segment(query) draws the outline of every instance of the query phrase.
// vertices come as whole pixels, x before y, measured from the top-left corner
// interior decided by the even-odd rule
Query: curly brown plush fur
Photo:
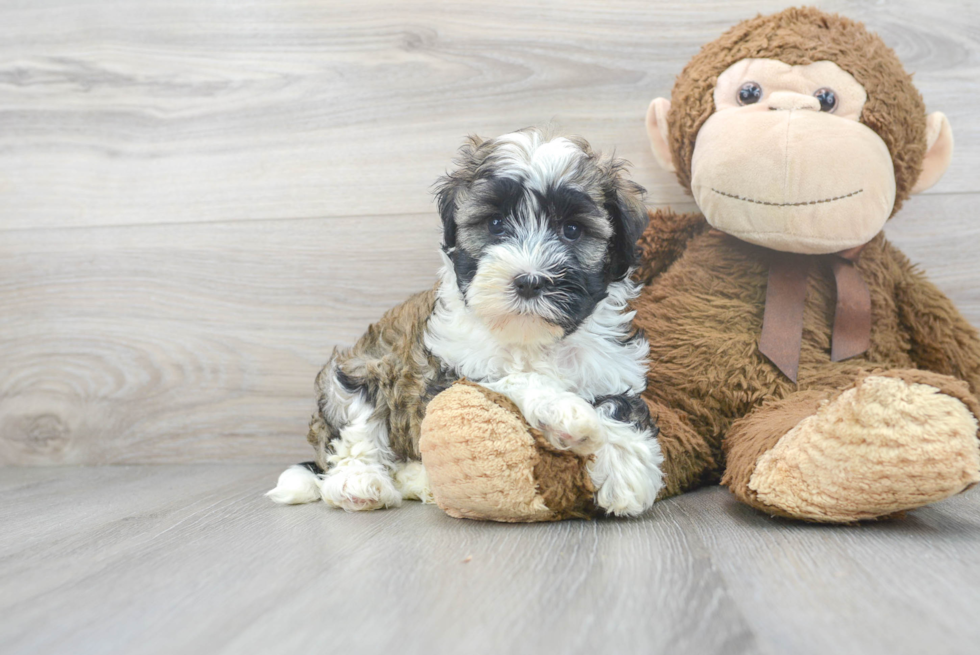
[[[975,396],[980,389],[980,337],[950,301],[880,234],[864,247],[857,265],[872,294],[871,348],[860,357],[833,363],[829,356],[836,298],[833,273],[825,259],[817,258],[808,280],[798,383],[791,382],[758,351],[772,251],[710,229],[700,215],[651,211],[649,228],[640,240],[641,264],[636,276],[649,283],[635,303],[637,324],[650,340],[651,373],[645,397],[660,426],[668,496],[720,478],[740,500],[770,513],[816,521],[846,522],[894,513],[952,494],[980,479],[975,421],[980,412]],[[793,65],[830,59],[857,79],[869,94],[860,119],[886,142],[894,163],[897,189],[895,211],[907,197],[920,172],[926,148],[924,103],[894,53],[859,23],[812,9],[793,9],[743,22],[703,48],[682,72],[673,90],[668,139],[680,182],[690,189],[691,159],[698,130],[714,110],[712,94],[717,75],[743,58],[772,58]],[[890,491],[876,494],[859,490],[879,487]]]
[[[636,302],[636,324],[645,331],[650,342],[652,367],[646,399],[661,428],[660,439],[665,458],[666,497],[717,479],[724,471],[724,481],[742,500],[773,513],[793,515],[780,509],[761,505],[747,486],[757,460],[786,432],[821,402],[873,373],[883,371],[940,389],[977,411],[975,395],[980,387],[980,341],[974,328],[961,316],[952,303],[881,234],[868,244],[858,265],[872,294],[873,323],[871,348],[863,357],[832,363],[828,357],[835,301],[833,275],[827,266],[809,276],[798,385],[788,380],[758,350],[757,343],[762,324],[768,265],[771,252],[708,229],[690,234],[690,216],[680,216],[675,233],[687,247],[673,262],[660,251],[648,253],[646,259],[667,270],[648,285]],[[768,439],[745,445],[734,425],[773,401],[785,401],[786,412],[769,418],[764,431]],[[673,216],[669,211],[653,212],[651,225],[667,225]],[[939,374],[922,383],[915,368]],[[669,241],[662,232],[650,242],[661,245]]]

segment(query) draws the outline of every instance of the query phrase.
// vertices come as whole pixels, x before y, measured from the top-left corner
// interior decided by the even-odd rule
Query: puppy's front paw
[[[382,465],[368,464],[358,460],[340,461],[325,474],[320,485],[322,498],[329,505],[349,511],[360,511],[401,506],[402,495],[396,488],[390,476]]]
[[[618,516],[637,516],[652,506],[663,486],[661,467],[663,459],[658,442],[650,435],[649,431],[633,432],[624,426],[620,430],[624,435],[611,434],[611,441],[597,451],[594,462],[590,467],[590,474],[597,489],[596,504],[608,513]]]
[[[538,416],[542,431],[551,444],[556,447],[584,455],[594,453],[602,444],[603,429],[598,415],[592,405],[580,397],[570,393],[561,395],[546,404]]]

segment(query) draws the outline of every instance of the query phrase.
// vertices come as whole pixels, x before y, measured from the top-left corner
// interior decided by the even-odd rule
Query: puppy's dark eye
[[[737,100],[739,105],[744,105],[755,104],[760,100],[763,94],[763,91],[760,85],[754,82],[747,82],[740,87],[737,94]]]
[[[813,94],[818,99],[821,107],[821,111],[826,112],[833,112],[837,105],[838,101],[835,93],[832,89],[826,88],[821,88]]]
[[[488,230],[491,235],[496,236],[500,236],[504,234],[505,230],[505,223],[503,219],[498,217],[494,217],[488,221]]]
[[[582,227],[579,223],[572,221],[564,223],[562,230],[562,234],[565,239],[569,241],[576,241],[580,236],[582,231]]]

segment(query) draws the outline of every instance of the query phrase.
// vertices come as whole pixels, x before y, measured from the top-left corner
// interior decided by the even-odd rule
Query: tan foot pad
[[[879,517],[929,504],[960,492],[980,480],[980,448],[977,437],[978,421],[962,402],[929,385],[909,383],[898,378],[871,376],[826,404],[783,436],[772,450],[760,457],[748,485],[761,502],[774,508],[776,513],[822,522],[848,522]]]

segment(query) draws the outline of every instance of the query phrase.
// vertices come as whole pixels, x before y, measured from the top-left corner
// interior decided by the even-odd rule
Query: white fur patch
[[[648,430],[637,431],[633,426],[602,417],[605,430],[606,443],[595,453],[595,460],[590,467],[590,476],[597,489],[596,503],[606,511],[618,516],[633,516],[641,514],[652,506],[663,486],[662,466],[663,458],[659,442],[653,438]]]
[[[411,461],[397,465],[394,477],[394,484],[405,500],[418,500],[426,504],[434,504],[435,501],[429,486],[428,476],[421,461]]]
[[[369,510],[401,506],[402,495],[396,488],[386,468],[379,464],[359,459],[341,460],[324,474],[320,487],[323,500],[329,505],[349,511]]]
[[[518,181],[525,181],[530,188],[543,192],[549,187],[561,184],[567,175],[573,172],[575,164],[586,156],[580,148],[568,139],[560,137],[547,141],[545,135],[536,129],[503,135],[495,140],[498,145],[494,154],[495,172],[499,175],[509,177]]]
[[[276,487],[264,494],[275,502],[282,504],[299,504],[319,501],[321,496],[318,476],[304,466],[296,465],[285,470],[279,477]]]
[[[323,500],[332,506],[351,511],[357,511],[400,506],[402,497],[396,489],[389,471],[393,463],[387,437],[387,427],[373,416],[373,405],[358,394],[344,406],[346,424],[341,429],[339,438],[332,442],[333,453],[327,457],[328,470],[324,474],[320,485]]]
[[[373,417],[374,407],[362,394],[348,392],[337,382],[328,387],[331,398],[324,410],[331,421],[343,426],[339,438],[332,442],[332,452],[327,458],[328,470],[320,477],[299,466],[294,466],[283,473],[276,488],[267,494],[274,501],[284,503],[312,502],[320,497],[329,505],[351,511],[367,510],[399,506],[403,495],[396,489],[390,474],[393,459],[388,443],[386,424]]]

